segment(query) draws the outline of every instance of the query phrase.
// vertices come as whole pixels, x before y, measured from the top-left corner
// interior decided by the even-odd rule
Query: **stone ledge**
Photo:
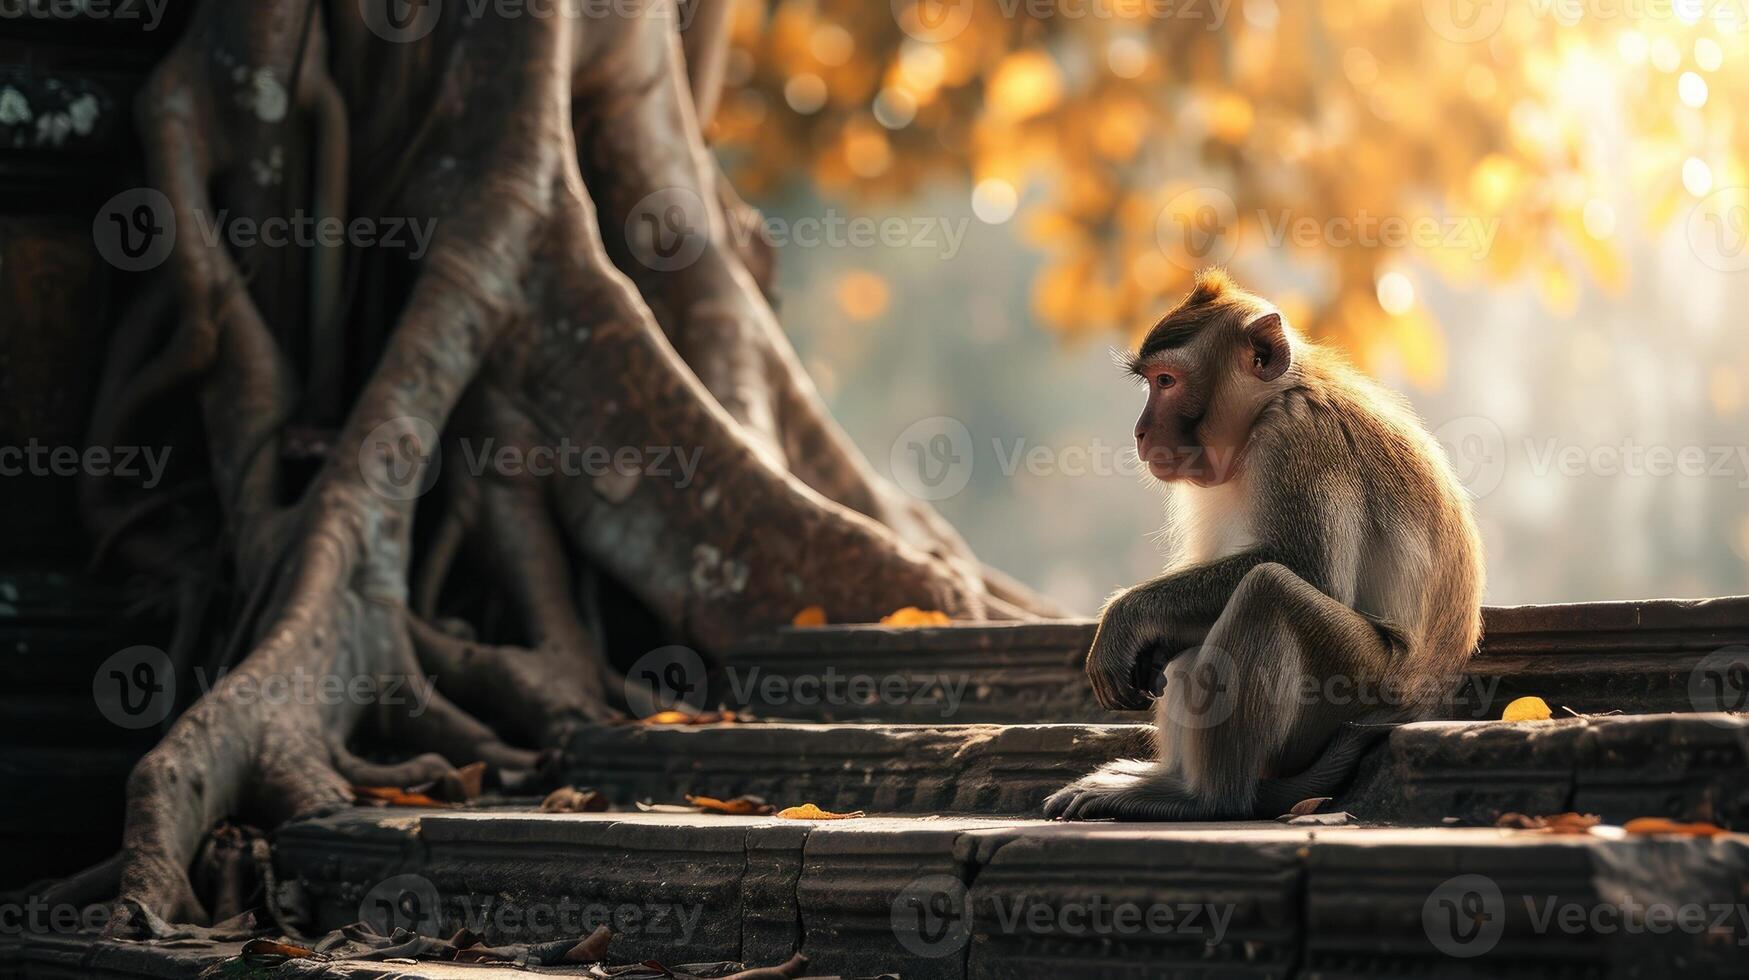
[[[1031,814],[1050,793],[1108,760],[1149,756],[1149,727],[1129,725],[958,726],[737,724],[699,727],[617,726],[582,729],[571,743],[569,781],[600,788],[622,806],[641,799],[678,803],[688,793],[724,798],[750,793],[784,806],[811,801],[828,809],[915,814]],[[1749,715],[1672,714],[1602,717],[1533,723],[1433,722],[1401,726],[1369,754],[1341,803],[1366,819],[1422,824],[1449,818],[1488,824],[1502,811],[1549,813],[1578,809],[1616,819],[1660,815],[1749,827]]]
[[[1621,964],[1679,964],[1684,977],[1736,976],[1748,924],[1737,918],[1718,929],[1658,936],[1609,929],[1607,914],[1626,902],[1740,906],[1749,883],[1749,839],[1559,837],[1485,829],[1300,828],[1273,824],[1053,824],[1040,821],[901,818],[801,824],[773,819],[651,814],[593,815],[426,814],[385,816],[378,811],[358,811],[291,828],[281,835],[280,872],[310,893],[370,886],[306,873],[305,858],[336,833],[348,850],[364,839],[376,840],[385,853],[424,855],[392,871],[450,883],[456,869],[468,868],[470,894],[519,903],[700,900],[721,923],[686,944],[645,945],[666,961],[725,958],[776,963],[799,945],[819,974],[899,972],[907,978],[1171,976],[1228,977],[1466,975],[1600,975]],[[1492,948],[1475,959],[1450,959],[1435,945],[1425,915],[1460,875],[1481,875],[1501,896],[1485,908],[1503,924]],[[1083,925],[1084,910],[1121,907],[1175,909],[1175,921],[1149,929]],[[1540,915],[1549,907],[1572,907],[1603,926],[1570,933]],[[640,879],[606,858],[617,847],[626,868],[655,869],[667,855],[666,871]],[[787,935],[746,925],[780,923],[793,915]],[[423,838],[417,848],[385,844],[396,835]],[[366,832],[341,825],[391,821]],[[692,881],[717,868],[728,880]]]
[[[1097,625],[1088,619],[1042,623],[982,624],[913,629],[858,625],[782,630],[753,640],[728,654],[712,683],[712,698],[760,716],[818,721],[885,721],[898,723],[1109,722],[1136,720],[1136,714],[1109,712],[1094,702],[1080,666]],[[1701,600],[1661,600],[1486,608],[1483,643],[1451,708],[1451,719],[1495,719],[1510,699],[1532,693],[1582,712],[1621,711],[1652,712],[1698,710],[1691,684],[1695,670],[1711,653],[1749,643],[1749,596]],[[838,677],[867,677],[903,692],[903,697],[802,701],[794,697],[768,698],[760,685],[774,678],[782,691],[817,682],[829,673]],[[963,686],[963,699],[951,709],[938,697],[944,683]],[[1746,705],[1722,704],[1711,708],[1737,709]]]

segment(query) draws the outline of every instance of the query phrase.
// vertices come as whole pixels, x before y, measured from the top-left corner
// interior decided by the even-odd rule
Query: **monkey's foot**
[[[1139,821],[1180,821],[1221,819],[1232,817],[1201,801],[1174,775],[1161,769],[1158,764],[1142,760],[1120,760],[1108,764],[1050,796],[1043,805],[1046,818],[1068,820],[1104,818]]]

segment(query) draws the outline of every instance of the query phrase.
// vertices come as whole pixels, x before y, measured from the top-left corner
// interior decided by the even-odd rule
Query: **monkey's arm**
[[[1098,701],[1109,710],[1145,710],[1151,699],[1140,672],[1143,658],[1153,649],[1165,647],[1170,655],[1197,644],[1215,622],[1245,575],[1260,564],[1273,562],[1285,565],[1326,593],[1324,565],[1313,548],[1263,547],[1243,552],[1157,578],[1126,591],[1105,607],[1085,668]]]

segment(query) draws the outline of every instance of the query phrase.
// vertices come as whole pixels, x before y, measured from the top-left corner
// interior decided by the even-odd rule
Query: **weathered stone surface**
[[[584,731],[574,745],[573,782],[601,788],[623,805],[639,799],[679,803],[687,793],[724,797],[751,793],[781,806],[811,801],[829,809],[918,814],[1033,814],[1047,795],[1106,760],[1149,756],[1149,728],[1138,726],[1071,725],[1023,726],[849,726],[772,724],[693,727],[618,726]],[[1469,822],[1490,822],[1501,812],[1551,813],[1578,808],[1616,819],[1655,814],[1749,826],[1749,717],[1717,714],[1621,716],[1532,723],[1432,722],[1400,727],[1372,752],[1341,801],[1351,810],[1374,820],[1422,824],[1453,817]]]
[[[1501,812],[1544,814],[1578,810],[1618,821],[1651,815],[1749,826],[1749,716],[1714,714],[1605,717],[1516,724],[1437,722],[1398,728],[1364,765],[1342,805],[1371,819],[1434,824],[1447,817],[1488,824]]]
[[[789,951],[775,941],[792,921],[791,942],[813,957],[815,973],[866,976],[888,970],[908,977],[1136,977],[1668,976],[1737,977],[1749,942],[1749,838],[1624,838],[1618,830],[1568,837],[1474,828],[1295,827],[1278,824],[1054,824],[1041,821],[905,818],[795,824],[770,818],[682,817],[661,814],[523,816],[454,813],[420,817],[423,831],[399,820],[373,831],[341,833],[342,848],[388,833],[433,838],[395,853],[428,853],[434,883],[463,866],[448,850],[466,857],[469,894],[590,898],[621,895],[618,876],[574,872],[576,854],[586,851],[641,869],[653,854],[676,856],[668,873],[643,877],[648,894],[698,899],[729,924],[718,932],[760,946],[759,962],[779,962]],[[733,865],[730,855],[745,858],[726,891],[684,878]],[[361,813],[308,825],[306,844],[345,821],[384,821],[381,813]],[[695,947],[664,946],[652,955],[674,964]],[[1647,933],[1665,908],[1675,917],[1663,933]],[[312,891],[337,884],[303,876]]]
[[[644,799],[679,803],[687,793],[723,798],[743,794],[758,795],[780,806],[812,802],[828,809],[915,813],[1024,813],[1036,808],[1046,795],[1107,760],[1148,755],[1150,729],[1143,726],[1086,725],[968,726],[739,724],[701,727],[610,726],[582,729],[572,742],[570,780],[600,789],[620,804]]]
[[[730,653],[712,680],[711,697],[761,717],[814,721],[855,721],[932,724],[955,723],[1119,722],[1143,720],[1140,714],[1107,712],[1094,702],[1080,667],[1096,626],[1091,620],[906,629],[864,625],[782,630]],[[1495,719],[1511,699],[1531,693],[1581,712],[1736,710],[1749,709],[1749,690],[1740,673],[1724,680],[1723,693],[1707,687],[1699,672],[1722,659],[1749,662],[1749,597],[1691,601],[1676,600],[1487,608],[1482,646],[1447,709],[1449,719]],[[1743,645],[1741,658],[1720,653]]]

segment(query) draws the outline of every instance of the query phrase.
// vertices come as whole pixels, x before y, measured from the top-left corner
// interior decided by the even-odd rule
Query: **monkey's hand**
[[[1146,710],[1151,702],[1150,685],[1146,676],[1153,671],[1153,652],[1166,638],[1166,632],[1139,614],[1133,590],[1112,601],[1105,610],[1086,661],[1086,670],[1096,698],[1103,707],[1113,710]]]

